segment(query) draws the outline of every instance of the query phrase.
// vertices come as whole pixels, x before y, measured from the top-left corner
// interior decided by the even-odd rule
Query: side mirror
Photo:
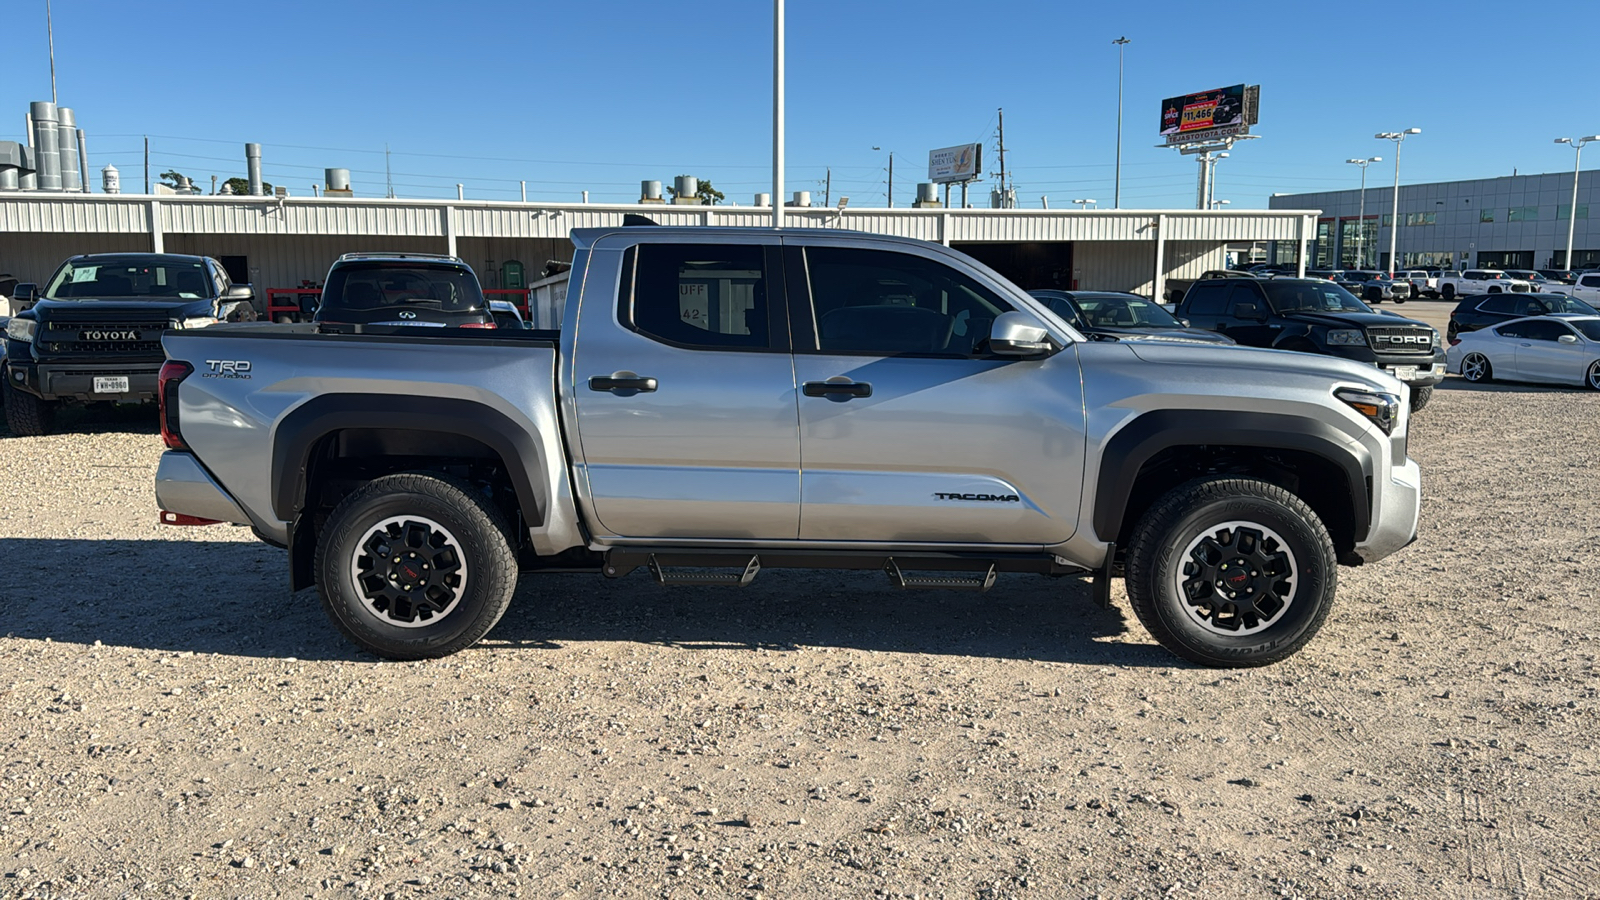
[[[1013,310],[1003,313],[995,319],[991,327],[989,342],[990,349],[995,355],[1012,356],[1028,356],[1048,352],[1053,349],[1047,330],[1034,318],[1025,312]]]
[[[18,303],[31,303],[35,301],[38,289],[37,283],[20,283],[15,286],[12,296],[12,300]]]
[[[1558,342],[1565,344],[1577,344],[1577,339],[1576,335],[1570,334],[1563,334],[1558,337]]]
[[[1187,318],[1182,318],[1178,320],[1182,326],[1187,327],[1193,327],[1191,321]]]
[[[1266,317],[1258,304],[1251,302],[1242,302],[1235,305],[1233,310],[1235,317],[1243,319],[1258,321],[1264,321]]]
[[[249,285],[234,284],[227,288],[220,299],[226,301],[253,300],[254,296],[253,288]]]

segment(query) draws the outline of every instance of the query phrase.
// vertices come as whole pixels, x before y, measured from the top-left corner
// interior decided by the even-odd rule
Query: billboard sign
[[[1259,101],[1259,87],[1240,84],[1163,100],[1160,133],[1168,144],[1192,143],[1245,134],[1258,119]]]
[[[929,152],[929,180],[934,183],[956,183],[974,180],[981,174],[981,144],[973,143],[934,150]]]

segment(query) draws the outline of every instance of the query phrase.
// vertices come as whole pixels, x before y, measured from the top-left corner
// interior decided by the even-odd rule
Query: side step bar
[[[992,562],[987,569],[980,577],[967,577],[959,574],[943,575],[907,575],[903,573],[895,559],[891,557],[885,563],[884,570],[892,583],[902,589],[942,589],[987,591],[994,585],[997,575],[997,568]]]
[[[742,587],[748,586],[760,572],[760,558],[751,554],[742,572],[672,571],[663,566],[655,554],[650,554],[646,566],[658,584],[664,585],[718,585]]]

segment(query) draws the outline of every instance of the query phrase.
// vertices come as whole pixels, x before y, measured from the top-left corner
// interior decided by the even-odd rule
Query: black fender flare
[[[1106,443],[1102,452],[1092,520],[1097,537],[1103,541],[1117,541],[1137,476],[1145,463],[1162,450],[1182,446],[1237,446],[1301,451],[1312,454],[1338,467],[1345,474],[1357,543],[1365,539],[1370,528],[1371,506],[1369,480],[1374,470],[1370,453],[1333,426],[1314,419],[1290,415],[1222,410],[1159,410],[1142,414],[1117,431]]]
[[[320,440],[337,431],[362,428],[396,429],[457,434],[476,439],[498,454],[507,469],[526,523],[541,525],[549,507],[542,481],[530,479],[529,466],[536,472],[545,472],[545,450],[536,435],[498,411],[472,400],[390,394],[335,393],[315,397],[286,415],[276,429],[272,457],[272,499],[275,514],[283,521],[296,521],[305,499],[312,451]]]

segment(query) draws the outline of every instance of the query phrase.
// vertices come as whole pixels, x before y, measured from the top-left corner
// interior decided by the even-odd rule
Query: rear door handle
[[[658,381],[652,377],[639,376],[631,372],[622,371],[608,376],[592,376],[589,380],[589,386],[592,391],[609,392],[623,396],[630,396],[637,393],[657,391]]]
[[[807,382],[803,384],[803,392],[806,397],[824,397],[843,400],[855,397],[865,398],[872,396],[872,388],[870,383],[839,381],[824,381],[820,382]]]

